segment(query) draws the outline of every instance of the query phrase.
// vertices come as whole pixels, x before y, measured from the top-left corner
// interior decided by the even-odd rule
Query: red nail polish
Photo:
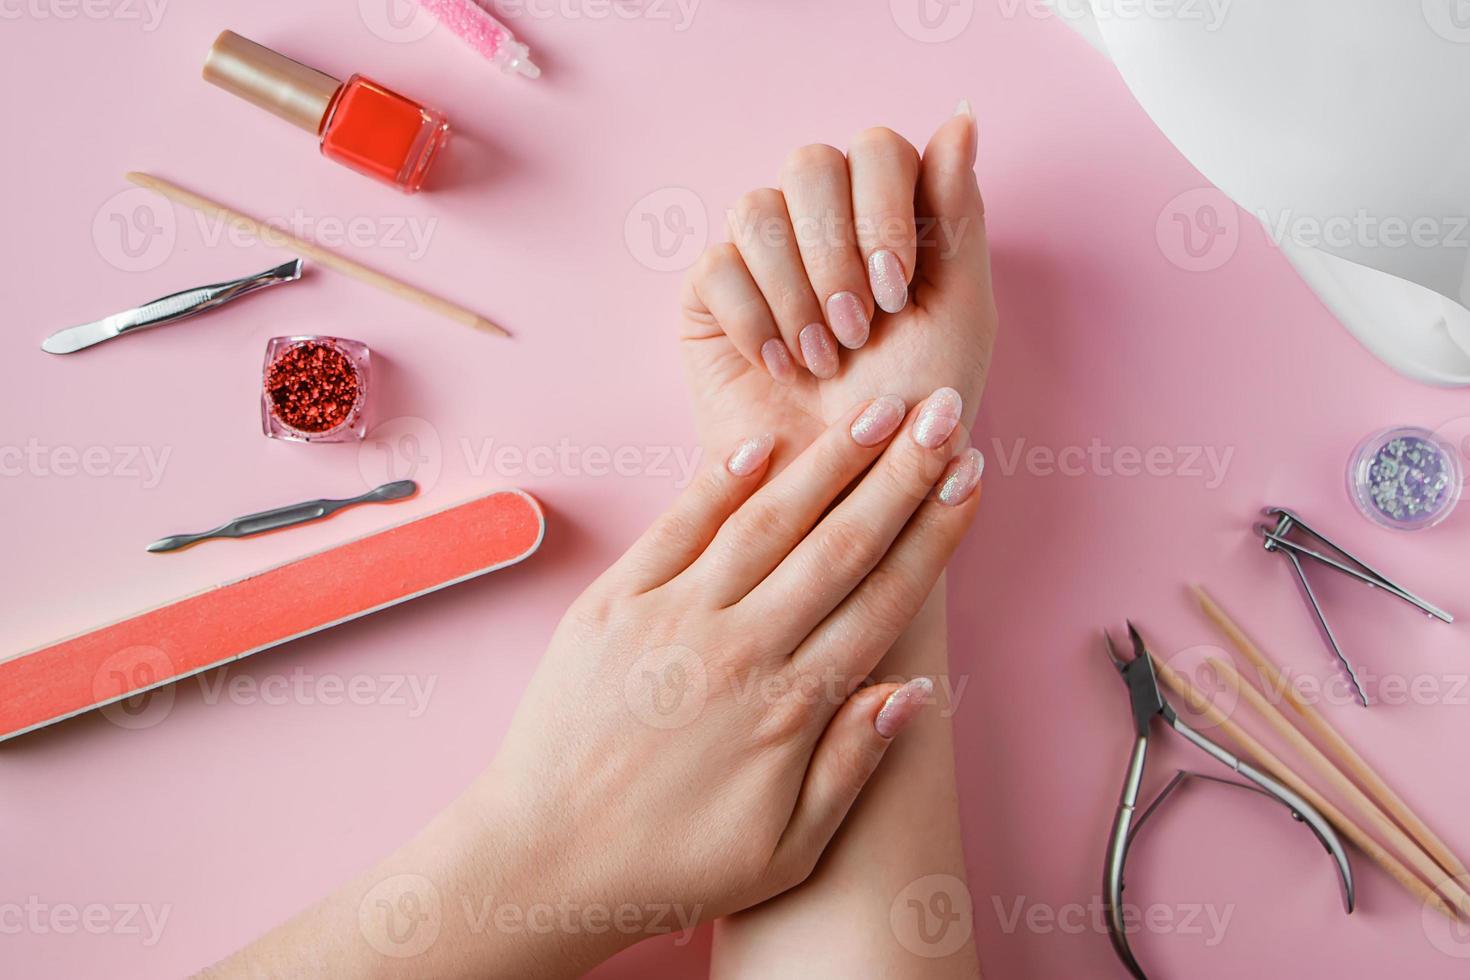
[[[410,193],[418,192],[450,131],[445,116],[358,74],[343,82],[227,30],[218,37],[205,63],[204,79],[318,136],[322,154],[345,166]]]

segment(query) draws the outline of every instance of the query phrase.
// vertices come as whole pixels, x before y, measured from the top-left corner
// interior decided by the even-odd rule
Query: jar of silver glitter
[[[1366,517],[1385,527],[1403,530],[1416,530],[1436,526],[1449,515],[1458,501],[1463,483],[1463,472],[1458,452],[1442,438],[1427,429],[1415,427],[1395,427],[1372,435],[1360,444],[1352,456],[1347,473],[1349,494]]]

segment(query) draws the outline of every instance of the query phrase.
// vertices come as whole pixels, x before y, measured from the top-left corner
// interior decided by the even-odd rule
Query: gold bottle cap
[[[203,71],[204,79],[314,134],[319,134],[325,116],[342,82],[338,79],[293,60],[230,31],[223,31],[216,40],[206,60]]]

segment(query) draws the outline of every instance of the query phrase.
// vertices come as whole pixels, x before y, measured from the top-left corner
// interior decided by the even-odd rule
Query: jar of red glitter
[[[367,432],[367,408],[369,403],[370,349],[358,341],[326,336],[275,337],[268,341],[264,365],[261,403],[263,432],[269,437],[302,442],[345,442],[361,440]]]

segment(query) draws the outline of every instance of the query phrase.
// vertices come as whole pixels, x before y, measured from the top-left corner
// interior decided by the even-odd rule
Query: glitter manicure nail
[[[885,395],[871,403],[858,417],[853,423],[850,430],[852,437],[857,444],[864,447],[873,447],[888,439],[898,428],[906,414],[906,406],[902,399],[895,395]]]
[[[727,460],[727,468],[731,474],[741,477],[751,475],[769,458],[774,446],[774,434],[767,433],[762,435],[744,440],[736,447]]]
[[[908,682],[896,691],[886,700],[875,721],[875,729],[880,736],[891,740],[916,717],[934,692],[934,683],[929,677],[918,677]]]

